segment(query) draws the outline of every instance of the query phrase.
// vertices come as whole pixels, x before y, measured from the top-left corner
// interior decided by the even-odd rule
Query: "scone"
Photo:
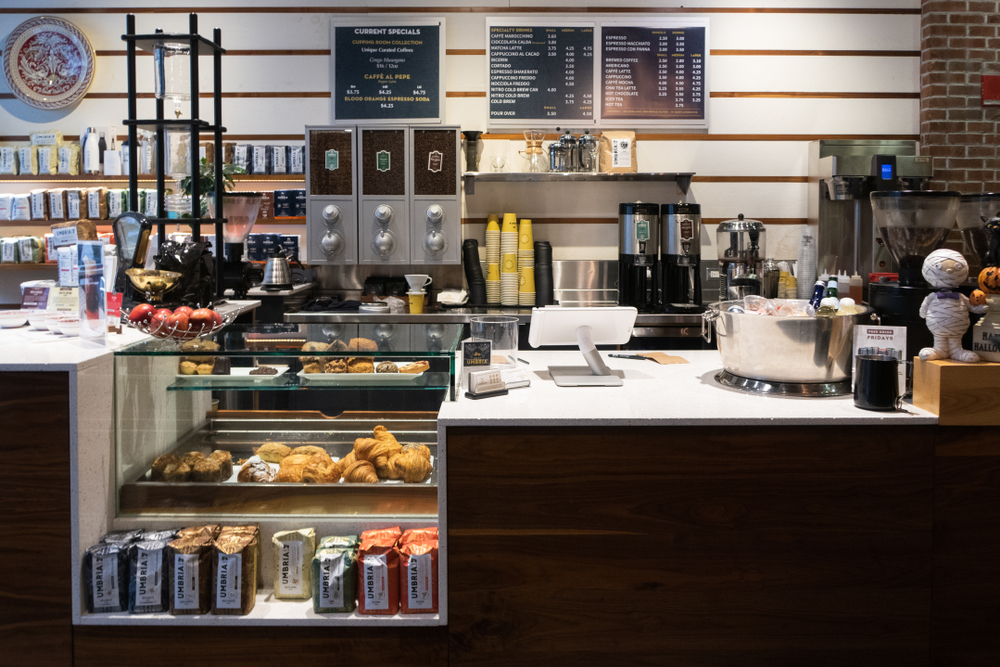
[[[413,363],[407,364],[399,368],[399,373],[416,374],[424,372],[429,369],[429,362],[425,360],[421,360]]]
[[[316,361],[311,363],[303,363],[303,372],[307,374],[319,374],[324,372],[324,367],[320,359]]]
[[[374,373],[374,362],[373,358],[367,357],[357,357],[347,359],[347,373]]]
[[[191,481],[196,482],[210,482],[214,483],[222,481],[222,475],[221,468],[217,460],[210,458],[206,458],[195,463],[191,470]]]
[[[229,451],[221,450],[215,450],[208,458],[215,461],[219,464],[221,471],[221,480],[227,480],[233,475],[233,461],[231,453]]]
[[[207,458],[203,453],[195,451],[186,453],[182,459],[185,464],[192,468],[197,461],[203,460]]]
[[[192,375],[196,374],[197,364],[191,361],[181,361],[179,369],[180,374],[185,375]]]
[[[219,344],[213,340],[207,339],[195,339],[184,343],[181,347],[181,350],[188,353],[193,352],[214,352],[219,350]]]
[[[152,464],[151,475],[152,481],[164,481],[164,471],[168,465],[172,464],[175,466],[181,463],[181,460],[173,454],[167,454],[157,458]]]
[[[189,481],[191,470],[187,464],[182,461],[177,463],[170,463],[165,466],[163,470],[163,481],[170,482],[185,482]]]
[[[211,375],[215,364],[209,363],[203,363],[198,365],[196,370],[198,375]]]
[[[390,361],[384,361],[380,362],[376,368],[376,373],[399,373],[399,369],[397,365]]]
[[[328,362],[325,367],[325,373],[348,373],[348,368],[347,361],[343,359],[337,358]]]
[[[353,351],[369,351],[367,352],[377,351],[378,347],[376,342],[365,338],[351,338],[347,346],[348,350]]]
[[[312,341],[304,343],[300,350],[303,352],[323,352],[328,350],[329,346],[327,343],[318,342]]]
[[[279,463],[291,453],[292,449],[281,443],[267,443],[254,450],[254,453],[263,461],[270,463]]]

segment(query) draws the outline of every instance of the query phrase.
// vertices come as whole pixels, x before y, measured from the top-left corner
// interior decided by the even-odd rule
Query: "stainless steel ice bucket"
[[[714,324],[724,369],[732,374],[757,380],[786,383],[827,383],[843,381],[851,377],[854,325],[869,323],[871,310],[867,307],[859,304],[859,314],[829,317],[780,317],[728,312],[729,306],[742,305],[742,301],[724,301],[710,304],[703,315],[702,332],[710,343],[712,322]]]

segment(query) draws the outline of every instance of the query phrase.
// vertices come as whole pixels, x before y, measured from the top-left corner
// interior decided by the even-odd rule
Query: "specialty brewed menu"
[[[539,26],[489,25],[489,117],[491,121],[540,119],[594,121],[594,28],[590,26]]]
[[[625,27],[604,25],[602,31],[601,74],[601,120],[666,121],[705,121],[705,68],[706,28],[702,26],[682,27]]]
[[[403,26],[374,24],[369,26],[335,26],[334,68],[335,76],[333,95],[335,120],[362,119],[369,121],[383,119],[437,119],[441,117],[440,102],[440,26],[428,24]]]

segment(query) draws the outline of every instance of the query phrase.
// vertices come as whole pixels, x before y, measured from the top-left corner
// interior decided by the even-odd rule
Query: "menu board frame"
[[[600,97],[599,84],[600,80],[599,53],[599,22],[595,20],[587,20],[556,18],[540,18],[536,15],[518,17],[486,16],[485,36],[487,48],[486,74],[487,78],[487,128],[515,128],[535,127],[544,129],[569,126],[586,128],[598,126],[599,110],[598,101]],[[593,103],[591,120],[564,118],[566,117],[532,118],[512,117],[508,119],[492,118],[490,108],[493,90],[493,82],[491,76],[492,50],[491,33],[493,27],[513,27],[546,28],[577,27],[593,29],[592,51],[593,65],[592,79]]]
[[[597,51],[599,60],[595,65],[595,75],[599,78],[594,90],[600,91],[597,97],[598,104],[595,111],[602,125],[691,129],[709,129],[710,74],[709,69],[710,31],[708,18],[670,18],[639,22],[632,20],[609,20],[599,22],[597,38],[598,42]],[[704,109],[704,118],[687,120],[681,119],[651,119],[620,117],[607,120],[603,119],[604,101],[603,73],[605,60],[604,45],[604,27],[633,28],[648,30],[688,28],[703,28],[705,32],[704,47],[702,58],[702,89]]]
[[[330,85],[331,93],[330,116],[332,125],[341,125],[362,123],[366,125],[433,124],[442,124],[445,114],[446,93],[445,88],[446,20],[444,16],[415,17],[403,15],[384,18],[375,18],[363,15],[346,17],[334,17],[330,23]],[[337,117],[337,97],[339,93],[337,78],[337,28],[348,28],[423,27],[426,26],[438,26],[437,95],[437,116],[417,117],[391,116],[382,118],[353,115]]]

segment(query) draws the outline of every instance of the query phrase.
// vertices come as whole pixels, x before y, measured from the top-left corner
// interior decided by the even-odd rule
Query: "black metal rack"
[[[223,211],[224,189],[222,135],[226,130],[222,125],[222,56],[225,52],[221,45],[221,29],[214,28],[212,42],[199,35],[197,14],[189,14],[189,34],[168,34],[158,30],[153,34],[135,35],[135,16],[128,13],[126,20],[126,34],[121,35],[127,46],[128,118],[122,122],[128,128],[129,144],[129,175],[130,203],[139,202],[137,146],[138,128],[156,131],[156,151],[157,217],[150,221],[157,225],[158,244],[164,244],[167,222],[189,224],[194,240],[201,239],[201,223],[215,224],[215,243],[216,290],[218,298],[223,295],[223,226],[227,222]],[[140,49],[152,54],[157,46],[167,43],[182,43],[190,46],[190,119],[164,119],[164,99],[156,99],[156,119],[137,119],[136,50]],[[169,128],[190,128],[192,175],[191,197],[192,205],[191,218],[167,219],[165,208],[165,131]],[[198,148],[201,133],[213,133],[215,148],[215,218],[201,218]],[[214,81],[214,124],[200,119],[200,98],[199,59],[200,55],[211,55],[213,59]]]

